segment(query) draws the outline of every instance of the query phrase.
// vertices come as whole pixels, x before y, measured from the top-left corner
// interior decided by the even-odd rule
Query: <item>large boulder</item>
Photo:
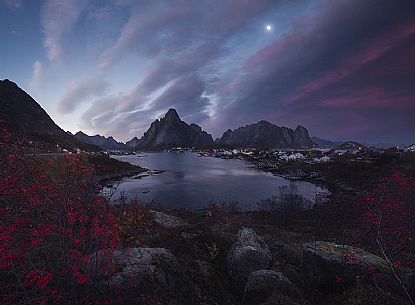
[[[162,248],[130,248],[116,251],[112,255],[112,261],[117,271],[110,277],[101,280],[101,287],[112,290],[116,289],[124,289],[125,293],[123,296],[128,304],[133,304],[138,300],[145,300],[145,295],[162,295],[167,297],[172,300],[175,300],[174,304],[190,304],[196,300],[199,292],[197,288],[189,278],[182,270],[174,255],[169,250]],[[188,300],[190,303],[185,302],[180,300]]]
[[[268,269],[272,259],[271,251],[263,240],[256,234],[254,230],[247,228],[242,228],[239,232],[238,238],[228,253],[227,260],[227,267],[229,276],[234,287],[243,290],[249,274],[254,271]]]
[[[383,259],[362,249],[344,245],[340,245],[323,241],[315,241],[317,242],[303,244],[303,270],[308,279],[318,286],[334,286],[340,283],[346,285],[355,283],[357,278],[366,275],[368,270],[374,270],[386,275],[390,272],[387,262]]]
[[[287,277],[296,285],[299,287],[303,287],[306,285],[304,276],[302,270],[302,249],[301,245],[295,245],[282,243],[279,239],[272,238],[271,236],[268,236],[268,239],[265,239],[271,251],[273,260],[270,269],[277,270],[281,272]]]
[[[279,272],[277,272],[270,270],[259,270],[249,274],[245,288],[244,292],[243,301],[244,304],[260,304],[268,298],[274,293],[274,294],[297,297],[299,294],[297,287],[291,283],[289,279]]]
[[[298,270],[301,270],[302,264],[302,254],[301,247],[296,248],[291,245],[286,244],[279,241],[279,240],[275,239],[270,236],[266,236],[265,240],[271,251],[273,259],[276,262],[280,265],[290,266]]]
[[[132,285],[139,286],[144,278],[151,277],[154,282],[164,288],[168,288],[168,286],[173,284],[168,277],[171,272],[179,269],[177,261],[171,252],[163,248],[132,248],[130,249],[115,251],[113,254],[114,263],[120,267],[120,271],[113,276],[109,281],[111,285],[116,286]]]

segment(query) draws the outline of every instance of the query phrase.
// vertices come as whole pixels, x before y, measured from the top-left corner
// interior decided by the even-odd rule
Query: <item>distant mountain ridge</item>
[[[281,127],[264,120],[257,123],[248,125],[232,130],[227,130],[222,137],[216,140],[216,143],[235,147],[246,148],[250,147],[255,148],[308,148],[316,146],[309,136],[307,129],[299,125],[295,130],[285,127]]]
[[[313,136],[312,138],[311,136],[311,140],[318,146],[322,148],[333,148],[342,143],[344,143],[343,142],[327,140],[328,139],[324,139],[317,137]]]
[[[129,148],[124,143],[116,141],[112,136],[108,137],[102,136],[98,134],[99,135],[90,136],[80,131],[73,136],[77,139],[82,142],[95,145],[99,147],[104,150],[125,150]]]
[[[336,148],[344,141],[332,141],[314,137],[310,137],[306,128],[299,125],[295,130],[285,127],[280,127],[267,121],[262,121],[227,131],[213,143],[213,137],[196,124],[188,124],[181,120],[175,109],[169,109],[164,118],[155,120],[144,135],[139,139],[135,137],[126,143],[118,142],[111,137],[96,135],[91,137],[79,131],[76,135],[64,131],[55,123],[41,106],[29,95],[13,82],[6,79],[0,81],[0,119],[6,121],[4,125],[11,133],[13,138],[21,140],[26,145],[45,150],[61,150],[65,148],[71,150],[81,149],[86,151],[113,150],[161,150],[173,147],[192,147],[203,148],[213,144],[236,147],[269,148],[309,148],[313,147]],[[360,146],[392,147],[396,146],[404,147],[407,145],[397,145],[385,143],[373,144],[357,144],[356,148]]]
[[[132,150],[136,148],[140,142],[141,140],[136,137],[135,137],[129,141],[128,141],[124,144],[128,147],[127,148]]]
[[[23,145],[30,145],[42,150],[55,151],[59,149],[67,149],[71,150],[80,149],[88,151],[98,151],[101,149],[94,145],[86,144],[79,141],[73,136],[64,131],[57,125],[54,122],[42,107],[29,95],[15,84],[7,79],[0,81],[0,118],[5,121],[5,126],[14,138],[23,141]]]
[[[161,150],[176,147],[205,147],[214,143],[211,135],[204,131],[203,131],[201,127],[195,124],[188,124],[181,120],[176,110],[174,109],[170,109],[163,118],[155,120],[144,134],[139,143],[138,149],[143,150]]]

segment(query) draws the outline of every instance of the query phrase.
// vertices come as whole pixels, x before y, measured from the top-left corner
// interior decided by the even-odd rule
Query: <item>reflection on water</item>
[[[163,152],[161,153],[148,153],[137,156],[113,156],[114,158],[153,170],[165,170],[165,172],[140,179],[126,179],[121,182],[113,198],[117,200],[122,192],[129,199],[137,198],[141,202],[147,202],[154,201],[168,208],[179,208],[198,209],[206,207],[212,202],[220,202],[234,200],[238,201],[241,208],[250,209],[255,209],[258,201],[276,194],[279,186],[291,184],[289,180],[264,172],[243,161],[234,159],[228,160],[206,157],[200,157],[192,153],[173,153]],[[295,181],[299,192],[308,199],[313,200],[318,192],[324,191],[321,188],[307,182]]]

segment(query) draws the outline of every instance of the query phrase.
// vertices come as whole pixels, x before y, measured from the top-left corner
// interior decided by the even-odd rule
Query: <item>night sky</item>
[[[7,78],[15,82],[36,99],[62,128],[74,132],[81,130],[90,134],[113,135],[116,139],[124,141],[143,134],[153,120],[160,117],[171,107],[175,107],[184,121],[197,123],[217,138],[227,129],[263,120],[293,128],[300,124],[308,128],[311,135],[336,140],[355,140],[367,143],[387,142],[409,144],[415,141],[415,0],[193,0],[44,0],[0,0],[0,79]]]

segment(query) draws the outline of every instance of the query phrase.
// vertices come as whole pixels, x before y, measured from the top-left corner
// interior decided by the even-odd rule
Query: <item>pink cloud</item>
[[[387,53],[395,48],[409,37],[415,34],[415,22],[411,22],[397,27],[384,33],[371,41],[359,51],[355,54],[345,58],[335,68],[319,78],[308,83],[298,90],[295,95],[290,98],[291,101],[297,101],[304,98],[309,97],[321,90],[327,87],[347,78],[359,70],[364,66],[382,57]]]

